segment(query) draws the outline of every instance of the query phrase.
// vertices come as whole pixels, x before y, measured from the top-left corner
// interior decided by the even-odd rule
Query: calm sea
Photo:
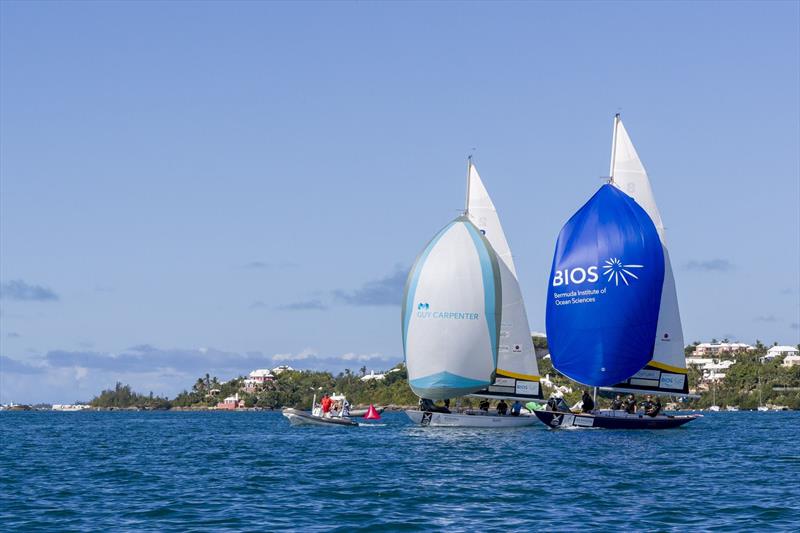
[[[0,412],[0,530],[88,531],[109,530],[157,531],[391,530],[493,531],[510,530],[576,531],[581,530],[737,531],[761,529],[800,530],[800,413],[711,413],[683,428],[663,431],[549,430],[543,426],[513,430],[461,430],[413,427],[402,413],[384,414],[382,426],[351,428],[292,428],[279,413],[97,412]]]

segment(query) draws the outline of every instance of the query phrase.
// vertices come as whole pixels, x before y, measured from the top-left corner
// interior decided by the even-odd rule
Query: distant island
[[[241,376],[225,382],[208,374],[197,379],[190,388],[171,398],[136,393],[127,385],[118,382],[114,389],[104,390],[87,404],[91,407],[103,409],[137,409],[152,410],[175,409],[278,409],[284,407],[309,408],[315,395],[319,398],[324,392],[344,394],[353,405],[415,406],[418,400],[409,387],[405,366],[401,363],[385,372],[368,374],[365,366],[356,372],[347,369],[335,376],[329,372],[293,369],[284,366],[269,370],[255,370],[247,377]],[[694,343],[686,347],[690,391],[701,396],[697,399],[687,399],[678,406],[684,409],[704,409],[713,405],[737,407],[741,409],[756,409],[759,405],[780,406],[795,410],[800,409],[800,364],[786,364],[798,358],[795,352],[780,352],[784,356],[771,356],[776,347],[768,347],[759,341],[753,346],[714,340],[710,343]],[[533,337],[537,353],[545,355],[538,360],[545,398],[558,387],[569,404],[577,402],[584,387],[555,372],[547,354],[547,343],[545,337]],[[462,405],[473,405],[475,399],[461,398]],[[611,394],[601,393],[600,402],[603,406]],[[796,347],[777,347],[796,351]]]
[[[285,366],[270,370],[256,370],[248,377],[241,376],[227,381],[221,381],[215,376],[206,375],[197,379],[190,390],[184,390],[173,399],[136,393],[127,385],[118,382],[114,389],[104,390],[89,402],[90,407],[109,409],[122,409],[135,408],[148,410],[163,409],[233,409],[241,408],[278,409],[283,407],[310,408],[315,395],[319,400],[324,393],[344,394],[354,406],[374,404],[404,406],[417,404],[417,398],[409,388],[405,366],[401,363],[385,373],[367,375],[365,366],[357,374],[348,369],[336,376],[327,371],[295,370]]]

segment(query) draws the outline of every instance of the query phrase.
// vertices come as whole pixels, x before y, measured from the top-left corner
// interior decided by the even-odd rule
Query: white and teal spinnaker
[[[497,363],[502,304],[502,290],[500,268],[496,254],[489,243],[467,216],[460,216],[445,227],[430,241],[415,262],[408,276],[404,293],[401,317],[404,352],[411,388],[418,396],[435,400],[451,398],[474,392],[490,385]]]
[[[495,207],[474,164],[470,159],[468,174],[467,215],[491,245],[498,258],[502,290],[502,310],[496,374],[495,381],[487,388],[478,392],[479,396],[527,399],[541,399],[540,378],[526,310],[517,276],[512,254]]]

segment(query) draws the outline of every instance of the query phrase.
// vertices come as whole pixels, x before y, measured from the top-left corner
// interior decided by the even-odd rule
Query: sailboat
[[[468,395],[499,399],[534,400],[542,398],[537,365],[526,312],[511,252],[496,210],[471,157],[468,161],[466,205],[464,212],[436,235],[417,258],[408,276],[403,298],[402,325],[404,351],[411,389],[422,399],[420,409],[405,411],[412,421],[425,426],[514,427],[536,424],[536,419],[531,416],[503,416],[476,411],[454,413],[442,408],[434,409],[432,401]]]
[[[614,118],[610,178],[563,226],[557,242],[549,283],[546,319],[548,342],[554,367],[561,373],[582,384],[611,391],[671,396],[689,396],[682,331],[674,279],[666,243],[664,228],[647,174],[618,114]],[[549,411],[535,411],[535,416],[552,428],[569,426],[631,429],[642,428],[653,429],[677,427],[693,420],[700,415],[683,416],[630,414],[623,411],[599,410],[588,413]]]
[[[760,375],[759,371],[758,378],[758,392],[759,400],[758,404],[757,411],[761,412],[765,412],[770,410],[767,406],[763,405],[762,394]]]
[[[709,408],[709,411],[716,412],[720,411],[720,407],[716,402],[716,385],[717,381],[716,376],[712,381],[713,388],[712,391],[712,404]]]

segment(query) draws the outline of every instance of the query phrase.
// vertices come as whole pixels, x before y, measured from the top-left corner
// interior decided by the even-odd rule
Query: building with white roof
[[[686,365],[701,366],[713,363],[713,358],[693,357],[686,357]]]
[[[691,354],[696,357],[709,356],[718,356],[722,354],[730,354],[741,351],[752,351],[756,349],[753,346],[743,343],[715,342],[717,343],[701,343],[695,346],[695,351]]]
[[[731,367],[735,362],[731,360],[722,361],[722,360],[716,363],[712,362],[704,364],[701,368],[704,381],[720,381],[724,379],[726,375],[725,371]]]
[[[800,352],[796,347],[790,346],[783,346],[779,345],[777,346],[773,346],[769,348],[765,356],[761,357],[762,361],[771,360],[777,357],[785,357],[789,356],[798,355]]]
[[[248,377],[258,382],[262,383],[274,379],[274,376],[270,370],[266,369],[257,369],[250,372]]]
[[[255,392],[258,388],[266,383],[274,380],[274,374],[268,369],[257,369],[250,372],[247,378],[244,379],[243,384],[244,390],[249,393]]]
[[[800,355],[795,354],[791,355],[786,355],[781,366],[785,367],[790,367],[800,365]]]

